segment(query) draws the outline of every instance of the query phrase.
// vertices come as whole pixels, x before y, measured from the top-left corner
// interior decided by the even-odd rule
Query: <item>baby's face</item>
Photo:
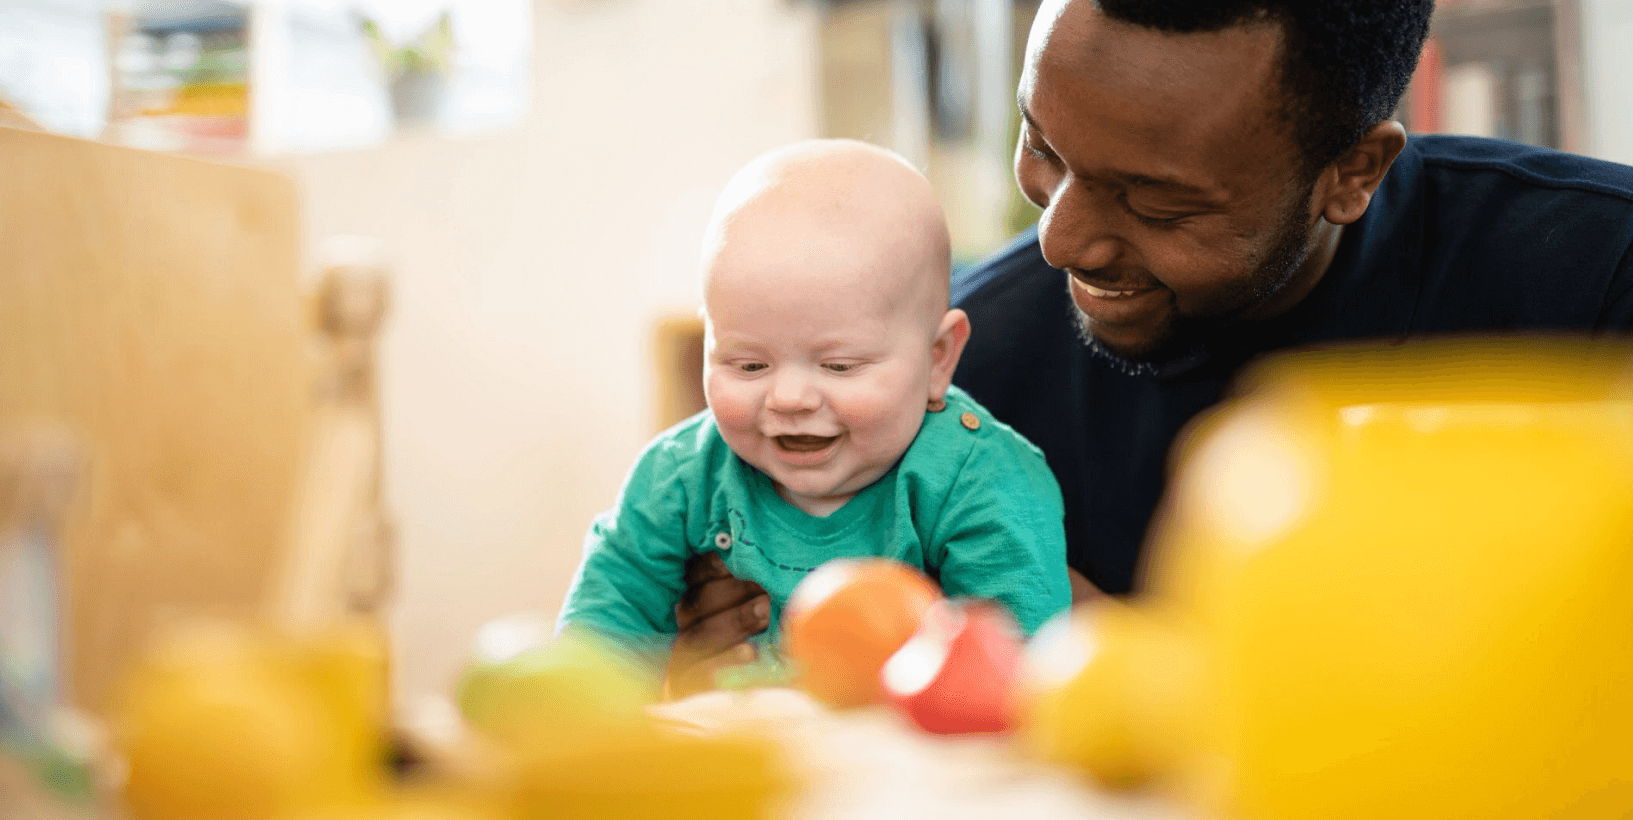
[[[918,302],[887,293],[877,283],[891,276],[809,273],[779,275],[774,260],[764,267],[715,275],[707,297],[708,338],[705,365],[705,388],[708,402],[725,441],[739,456],[769,476],[785,499],[808,513],[824,516],[888,472],[912,442],[922,423],[930,393],[933,332]],[[728,253],[714,261],[718,265],[763,263]],[[832,259],[808,264],[845,266]]]

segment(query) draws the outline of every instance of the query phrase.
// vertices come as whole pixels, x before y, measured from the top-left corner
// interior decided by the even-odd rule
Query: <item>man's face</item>
[[[1040,246],[1048,263],[1067,272],[1070,292],[1095,343],[1124,361],[1157,363],[1188,352],[1219,327],[1237,319],[1267,318],[1290,307],[1322,271],[1306,262],[1317,215],[1311,209],[1311,182],[1300,174],[1299,156],[1286,124],[1276,117],[1276,61],[1280,30],[1266,22],[1211,33],[1166,34],[1106,19],[1092,2],[1051,0],[1040,10],[1029,39],[1018,97],[1024,120],[1016,151],[1015,174],[1023,193],[1044,211],[1039,223]]]

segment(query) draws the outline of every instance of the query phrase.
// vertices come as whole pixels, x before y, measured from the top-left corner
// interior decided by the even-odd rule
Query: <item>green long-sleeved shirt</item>
[[[761,583],[772,602],[771,628],[757,641],[763,646],[775,642],[781,611],[794,587],[815,567],[837,557],[886,556],[923,568],[949,595],[991,598],[1007,606],[1028,635],[1070,604],[1059,488],[1039,451],[955,387],[943,411],[927,413],[920,431],[896,467],[827,517],[812,516],[781,499],[768,477],[732,453],[706,410],[663,433],[646,447],[626,480],[614,507],[596,519],[585,540],[583,560],[569,590],[557,627],[587,628],[618,640],[653,661],[661,661],[677,629],[673,611],[684,590],[683,567],[688,557],[708,551],[719,552],[733,575]]]

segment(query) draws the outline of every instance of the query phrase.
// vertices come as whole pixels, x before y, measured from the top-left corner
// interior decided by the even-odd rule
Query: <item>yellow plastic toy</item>
[[[1199,420],[1176,451],[1176,474],[1152,534],[1144,593],[1130,604],[1079,609],[1038,637],[1028,661],[1030,746],[1045,758],[1075,764],[1110,785],[1158,784],[1203,815],[1241,820],[1619,819],[1633,816],[1633,362],[1628,348],[1557,339],[1420,343],[1384,348],[1347,347],[1286,356],[1253,369],[1234,398]]]
[[[461,711],[471,726],[492,743],[491,780],[498,797],[513,819],[585,817],[603,820],[748,820],[769,816],[796,788],[780,747],[768,737],[739,733],[692,733],[668,725],[647,711],[658,684],[612,645],[587,633],[569,633],[506,657],[484,659],[468,669],[457,692]]]
[[[386,659],[383,641],[370,626],[341,626],[300,638],[235,624],[198,622],[177,630],[147,653],[126,678],[113,717],[114,739],[128,770],[122,797],[133,820],[268,820],[313,807],[342,807],[378,801],[384,788]]]
[[[112,722],[118,750],[129,771],[121,796],[131,820],[529,820],[552,817],[753,819],[767,815],[796,788],[780,747],[771,738],[722,732],[702,736],[669,726],[646,711],[656,685],[604,644],[571,634],[502,661],[475,664],[458,692],[472,735],[438,752],[452,756],[412,781],[401,781],[387,769],[386,656],[382,637],[369,626],[336,624],[297,637],[245,623],[189,624],[146,653],[124,682]]]

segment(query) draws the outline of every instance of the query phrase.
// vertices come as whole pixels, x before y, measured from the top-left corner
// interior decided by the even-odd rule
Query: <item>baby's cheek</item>
[[[717,425],[724,430],[734,430],[752,426],[755,414],[753,402],[739,392],[723,386],[709,385],[706,389],[706,396]]]
[[[836,408],[846,425],[852,429],[866,431],[875,436],[898,437],[905,433],[911,438],[910,430],[915,432],[922,420],[923,404],[908,404],[900,395],[889,396],[857,395],[849,398],[842,407]]]

